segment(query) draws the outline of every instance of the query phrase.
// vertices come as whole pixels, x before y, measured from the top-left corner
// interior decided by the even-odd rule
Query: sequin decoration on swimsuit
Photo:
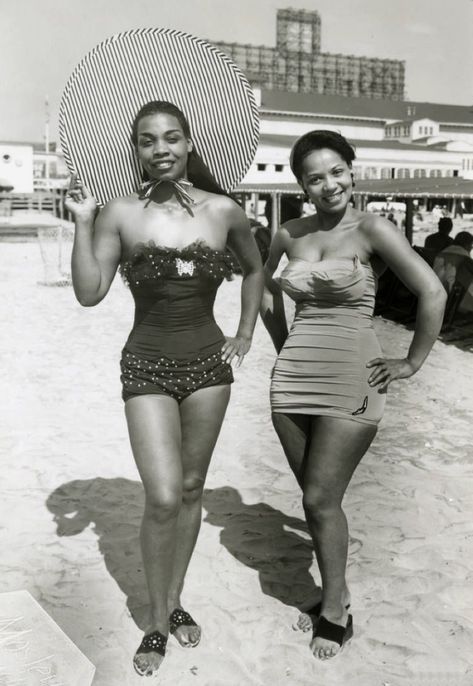
[[[171,396],[180,402],[193,392],[204,387],[233,383],[232,367],[221,359],[221,351],[226,339],[214,319],[213,308],[217,291],[224,278],[230,279],[236,265],[232,255],[227,251],[211,249],[204,241],[196,241],[181,249],[160,246],[151,241],[136,246],[131,257],[122,263],[120,270],[123,278],[129,286],[135,301],[134,325],[122,352],[121,365],[122,396],[124,401],[138,395],[161,394]]]

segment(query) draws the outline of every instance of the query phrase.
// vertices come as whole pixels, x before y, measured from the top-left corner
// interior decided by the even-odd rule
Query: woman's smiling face
[[[303,188],[317,209],[323,212],[330,213],[340,212],[345,209],[351,197],[353,181],[351,167],[338,153],[330,148],[323,148],[314,150],[305,156],[301,165],[302,172],[300,181]]]
[[[151,179],[168,180],[175,180],[187,177],[187,166],[188,156],[192,149],[192,142],[185,135],[177,118],[167,113],[157,113],[142,117],[138,122],[136,150],[139,160]]]

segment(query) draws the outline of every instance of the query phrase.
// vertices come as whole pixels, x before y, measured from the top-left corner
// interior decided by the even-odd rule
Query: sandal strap
[[[321,615],[313,634],[314,638],[319,637],[336,643],[341,646],[353,635],[353,621],[352,616],[350,613],[346,627],[331,622]]]
[[[191,615],[181,608],[175,608],[171,614],[169,618],[170,628],[170,633],[174,633],[181,626],[197,626],[197,624],[194,620]]]
[[[135,654],[155,652],[163,656],[165,655],[167,640],[167,636],[165,636],[157,630],[144,636],[140,645]]]
[[[302,613],[310,616],[319,617],[321,613],[322,607],[322,601],[320,601],[312,607],[305,610],[301,610]],[[351,604],[347,604],[345,607],[346,610],[349,610]]]

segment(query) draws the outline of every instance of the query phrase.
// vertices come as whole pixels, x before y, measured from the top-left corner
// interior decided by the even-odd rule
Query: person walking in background
[[[314,130],[300,137],[292,148],[290,162],[294,176],[317,210],[315,215],[292,220],[280,227],[273,240],[265,267],[266,286],[260,313],[278,354],[272,375],[270,394],[273,423],[291,468],[301,488],[305,514],[313,542],[322,583],[322,597],[312,599],[309,613],[301,616],[299,626],[304,629],[313,628],[311,651],[320,659],[332,658],[353,634],[353,620],[350,611],[351,597],[346,577],[348,526],[342,507],[343,498],[354,471],[376,435],[378,424],[383,414],[386,390],[394,380],[410,378],[422,366],[439,333],[446,299],[445,291],[433,272],[392,223],[374,214],[358,211],[351,206],[354,150],[344,137],[332,131]],[[389,360],[383,356],[373,328],[373,314],[377,277],[387,265],[419,299],[414,337],[405,357]],[[282,291],[296,302],[295,317],[289,332],[285,318]],[[288,263],[278,278],[272,277],[283,255],[287,255]]]

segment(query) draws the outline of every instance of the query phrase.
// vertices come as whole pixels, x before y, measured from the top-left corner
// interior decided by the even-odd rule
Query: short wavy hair
[[[341,134],[328,130],[321,129],[308,132],[297,139],[291,150],[290,159],[290,167],[297,180],[300,182],[302,175],[302,167],[303,161],[311,152],[325,148],[331,149],[342,157],[350,168],[356,156],[354,148]]]

